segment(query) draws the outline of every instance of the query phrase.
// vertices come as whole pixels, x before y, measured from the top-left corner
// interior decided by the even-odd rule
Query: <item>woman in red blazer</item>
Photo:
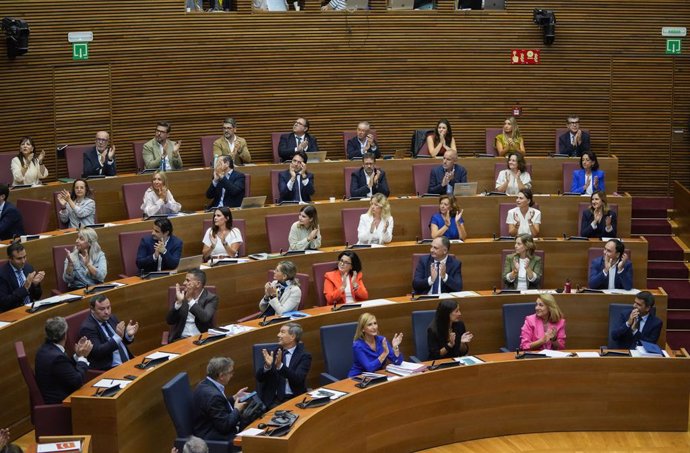
[[[338,256],[338,269],[328,272],[324,276],[324,294],[328,305],[348,303],[353,303],[368,299],[368,292],[363,283],[361,271],[362,268],[360,259],[356,253],[349,250],[341,252]]]

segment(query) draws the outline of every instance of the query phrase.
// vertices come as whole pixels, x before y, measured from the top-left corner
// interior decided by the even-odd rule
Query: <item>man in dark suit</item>
[[[628,256],[625,252],[625,246],[623,242],[617,239],[611,239],[605,244],[604,249],[603,256],[596,258],[590,263],[588,284],[591,289],[621,289],[630,290],[633,286],[633,268]]]
[[[173,226],[169,219],[165,218],[155,218],[151,236],[147,236],[141,239],[138,249],[136,263],[138,268],[143,272],[165,271],[176,269],[179,263],[182,252],[183,245],[183,241],[173,235]]]
[[[169,342],[173,342],[179,339],[198,335],[208,331],[213,325],[213,318],[217,309],[218,297],[205,289],[206,275],[204,271],[197,269],[193,269],[188,272],[182,285],[176,283],[176,301],[167,313],[166,320],[167,324],[172,326]]]
[[[348,159],[362,158],[368,153],[373,153],[377,159],[381,157],[381,153],[379,148],[372,133],[370,133],[370,124],[364,121],[358,124],[356,136],[348,140],[346,152]]]
[[[75,351],[74,358],[68,357],[65,351],[66,336],[68,325],[63,317],[55,317],[47,320],[45,325],[46,341],[37,351],[35,359],[35,373],[37,384],[46,404],[60,404],[68,396],[82,386],[90,363],[86,358],[91,351],[93,345],[87,338],[81,337],[74,347]]]
[[[633,349],[639,340],[645,341],[653,343],[657,343],[662,329],[663,322],[651,312],[655,302],[654,297],[649,291],[642,291],[637,294],[635,298],[632,310],[627,313],[621,313],[615,329],[612,331],[612,338],[619,343],[620,346],[629,349]]]
[[[288,134],[281,135],[278,147],[278,153],[282,162],[290,161],[295,153],[299,151],[308,152],[315,152],[319,151],[316,137],[313,136],[308,133],[309,127],[309,121],[304,118],[298,118],[293,125],[293,132]]]
[[[36,272],[31,265],[27,263],[27,254],[23,244],[16,242],[10,245],[7,249],[8,262],[0,268],[0,312],[4,312],[23,305],[30,305],[32,302],[41,299],[42,289],[40,284],[45,276],[45,271],[40,271]]]
[[[0,184],[0,240],[6,240],[23,235],[24,231],[23,223],[21,214],[15,206],[7,201],[9,197],[9,187],[5,184]]]
[[[115,145],[109,146],[109,134],[105,131],[99,131],[96,135],[95,147],[84,152],[83,157],[83,172],[82,177],[95,176],[99,175],[112,176],[116,176],[115,149]]]
[[[218,207],[239,207],[242,203],[245,193],[245,175],[235,170],[231,155],[222,155],[217,158],[214,170],[214,175],[206,193],[206,198],[213,199],[209,207],[213,208]]]
[[[572,115],[567,118],[568,131],[559,137],[558,152],[560,154],[566,154],[572,157],[573,156],[581,157],[583,153],[590,150],[590,134],[587,132],[580,129],[579,124],[579,119],[576,115]]]
[[[268,408],[276,406],[289,399],[306,392],[306,379],[310,369],[312,360],[311,354],[305,350],[304,345],[300,342],[303,330],[299,324],[291,322],[281,326],[278,336],[278,348],[274,351],[262,350],[264,361],[263,365],[256,372],[256,378],[259,383],[258,392],[261,399]]]
[[[111,314],[111,303],[105,295],[100,294],[90,298],[90,313],[81,324],[79,336],[88,338],[93,343],[93,348],[88,357],[91,369],[108,370],[125,362],[135,357],[126,345],[131,344],[140,325],[131,320],[127,323],[118,320],[116,316]]]
[[[280,197],[279,202],[289,201],[302,202],[311,202],[311,197],[315,193],[314,185],[314,175],[308,172],[306,163],[308,158],[304,151],[297,151],[292,158],[289,169],[279,173],[279,189]]]
[[[434,295],[453,292],[462,291],[463,285],[461,273],[461,262],[448,254],[450,246],[450,242],[447,237],[443,236],[434,239],[431,244],[430,255],[420,258],[415,270],[413,285],[414,293],[418,295]]]
[[[467,172],[465,168],[456,163],[458,158],[457,151],[449,150],[444,153],[442,165],[432,169],[429,180],[428,193],[438,194],[439,195],[446,194],[453,195],[455,183],[467,183]]]
[[[209,362],[207,368],[207,377],[198,384],[193,395],[193,411],[192,415],[193,427],[193,434],[205,440],[211,440],[232,441],[237,431],[240,421],[240,415],[246,405],[246,402],[240,402],[246,391],[246,387],[240,390],[229,399],[225,394],[225,388],[233,376],[234,366],[232,359],[224,357],[214,357]]]
[[[377,193],[383,193],[387,198],[390,194],[385,172],[381,169],[375,167],[376,155],[370,152],[363,157],[363,167],[357,171],[352,173],[351,177],[350,192],[350,197],[370,197]]]

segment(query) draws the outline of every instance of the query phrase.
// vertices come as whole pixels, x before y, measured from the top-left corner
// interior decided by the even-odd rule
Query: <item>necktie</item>
[[[129,357],[126,350],[121,342],[117,342],[117,349],[119,350],[113,352],[113,356],[112,365],[113,367],[118,365],[129,360]],[[110,325],[106,322],[102,322],[101,324],[103,328],[106,333],[108,338],[114,338],[115,332]]]
[[[19,270],[15,270],[16,276],[18,282],[18,286],[19,288],[23,286],[26,280],[22,270],[18,269]],[[29,295],[28,295],[24,298],[23,303],[25,305],[30,305],[31,303],[31,299]]]
[[[441,292],[441,285],[440,266],[440,262],[436,261],[434,264],[435,268],[436,266],[437,273],[437,277],[435,281],[433,283],[433,289],[432,294],[440,294]]]
[[[300,202],[301,200],[301,185],[302,187],[301,180],[301,174],[298,174],[295,181],[295,185],[293,186],[294,196],[294,201]]]

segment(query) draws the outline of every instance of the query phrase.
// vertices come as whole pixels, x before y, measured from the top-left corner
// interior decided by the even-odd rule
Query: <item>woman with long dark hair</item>
[[[220,207],[213,210],[213,220],[212,225],[205,233],[203,240],[203,247],[202,252],[204,260],[209,260],[212,256],[233,258],[238,256],[240,246],[243,240],[240,230],[233,226],[233,222],[231,210],[227,207]]]
[[[433,360],[437,359],[457,357],[465,355],[469,352],[469,344],[473,338],[473,334],[466,331],[464,323],[461,319],[461,312],[457,300],[449,299],[444,299],[439,302],[433,319],[427,330],[427,339],[429,359]]]
[[[438,122],[434,132],[428,135],[426,139],[428,150],[431,157],[443,156],[446,151],[451,150],[457,151],[456,143],[452,133],[451,125],[447,119],[440,119]]]
[[[38,184],[40,180],[48,176],[48,170],[43,162],[45,155],[43,150],[36,155],[34,142],[31,137],[25,136],[20,139],[20,149],[16,157],[11,160],[11,169],[13,177],[13,185]]]

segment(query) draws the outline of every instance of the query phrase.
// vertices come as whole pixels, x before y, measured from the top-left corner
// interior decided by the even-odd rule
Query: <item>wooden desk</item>
[[[583,197],[564,197],[543,195],[534,197],[542,212],[541,237],[561,237],[563,233],[576,236],[578,227],[578,205],[587,200]],[[514,203],[514,197],[493,197],[475,196],[459,198],[459,202],[462,209],[468,234],[470,239],[489,238],[500,232],[499,215],[499,203]],[[292,213],[297,217],[300,206],[288,205],[233,211],[233,218],[246,220],[246,235],[245,240],[248,254],[269,251],[265,223],[265,215]],[[71,246],[76,241],[76,231],[56,231],[54,236],[25,243],[28,259],[35,269],[47,271],[43,285],[44,292],[56,287],[55,276],[53,271],[52,246]],[[419,207],[423,205],[437,205],[437,198],[415,198],[391,199],[391,206],[395,222],[394,241],[411,241],[421,237]],[[115,226],[98,229],[99,242],[108,260],[108,280],[112,280],[123,272],[120,258],[118,234],[124,231],[152,230],[152,221],[128,220],[120,222]],[[369,207],[369,201],[333,202],[320,202],[316,204],[319,214],[323,247],[330,247],[344,244],[340,211],[345,208]],[[203,221],[212,217],[212,213],[198,213],[191,215],[171,218],[174,234],[184,241],[183,256],[189,256],[202,253]],[[609,198],[618,205],[618,232],[620,237],[630,237],[631,196]],[[505,248],[513,247],[507,243]]]
[[[121,188],[123,184],[151,181],[152,175],[123,174],[117,177],[91,180],[89,184],[94,191],[97,204],[97,217],[100,222],[111,222],[127,218]],[[197,168],[178,172],[168,172],[169,186],[176,199],[185,210],[194,211],[201,209],[209,203],[204,197],[210,182],[210,168]],[[308,164],[309,171],[314,173],[316,182],[314,200],[326,200],[331,196],[341,199],[345,196],[343,167],[361,167],[361,161],[328,161],[330,162]],[[387,160],[379,159],[376,164],[386,171],[392,195],[415,195],[411,165],[436,163],[440,166],[440,160],[422,159],[397,159]],[[557,193],[562,190],[562,163],[567,161],[578,162],[578,159],[557,159],[546,157],[529,157],[528,161],[532,166],[532,176],[534,191],[540,193]],[[467,169],[469,180],[478,182],[479,191],[493,189],[495,185],[494,170],[495,163],[506,161],[502,158],[461,158],[459,163]],[[251,175],[251,195],[267,195],[267,203],[273,203],[269,170],[286,169],[286,165],[265,163],[237,168],[243,173]],[[42,186],[12,191],[11,199],[24,198],[42,199],[53,203],[53,193],[62,189],[71,189],[71,184],[55,182]],[[607,194],[618,191],[618,159],[613,156],[599,158],[600,169],[605,171]],[[49,231],[57,228],[55,216],[50,216]]]
[[[0,314],[0,320],[13,322],[0,330],[0,368],[6,370],[2,378],[2,385],[7,391],[0,393],[0,406],[8,409],[0,413],[0,426],[9,426],[17,432],[28,431],[28,391],[18,368],[13,347],[15,341],[22,340],[32,363],[35,352],[44,340],[44,326],[46,319],[55,316],[67,316],[89,307],[86,299],[68,304],[59,305],[30,315],[22,307]],[[161,333],[168,328],[165,321],[168,288],[185,279],[182,274],[142,282],[136,277],[125,280],[129,285],[105,292],[113,304],[113,312],[121,319],[132,319],[138,321],[141,327],[131,348],[136,355],[152,349],[160,344]],[[256,311],[268,270],[273,269],[277,263],[276,259],[214,268],[207,271],[207,284],[216,286],[220,299],[217,316],[218,323],[229,323]],[[410,243],[403,243],[383,249],[363,249],[358,251],[364,267],[364,278],[371,298],[389,297],[409,293],[411,289],[413,253],[428,253],[429,246]],[[500,254],[502,249],[511,247],[511,243],[479,240],[453,245],[451,250],[463,263],[462,273],[465,289],[478,290],[500,286],[501,270]],[[578,284],[587,285],[587,251],[590,246],[601,246],[601,242],[559,241],[540,241],[537,247],[545,251],[545,288],[561,287],[566,279],[570,278],[574,287]],[[630,240],[625,242],[632,252],[635,288],[645,288],[647,244],[645,240]],[[300,272],[311,274],[312,263],[336,261],[339,248],[322,253],[290,257]],[[314,285],[311,286],[305,306],[310,307],[316,303]],[[493,272],[487,272],[487,263],[493,263]]]
[[[251,344],[274,341],[279,326],[273,325],[201,346],[195,346],[187,339],[156,349],[181,355],[146,372],[133,367],[139,360],[131,361],[105,373],[102,377],[120,378],[128,374],[140,376],[113,398],[97,398],[92,396],[94,389],[88,385],[73,394],[69,402],[72,406],[73,428],[76,432],[92,434],[96,451],[107,453],[111,452],[134,453],[160,449],[161,440],[172,442],[174,430],[164,405],[160,388],[179,372],[186,371],[193,386],[205,376],[206,364],[212,356],[227,355],[235,360],[235,375],[227,391],[245,386],[255,388]],[[556,297],[568,320],[568,347],[572,349],[592,349],[606,343],[608,327],[608,303],[632,303],[633,296],[610,296],[599,294],[569,294]],[[503,345],[502,304],[533,301],[535,296],[512,295],[496,296],[484,291],[480,296],[462,299],[460,303],[465,323],[475,336],[470,349],[473,354],[496,352]],[[303,341],[313,358],[308,384],[317,387],[319,373],[323,371],[323,359],[320,346],[319,328],[324,325],[355,321],[365,309],[331,312],[326,306],[312,310],[315,315],[299,320],[304,330]],[[382,334],[389,336],[394,332],[404,332],[402,351],[406,357],[414,353],[410,314],[415,310],[430,310],[436,308],[437,300],[427,300],[414,302],[402,302],[366,309],[378,317]],[[657,314],[665,320],[667,296],[657,292]],[[535,381],[520,380],[523,386],[531,386],[529,391],[518,388],[515,397],[524,398],[534,392]],[[567,381],[580,379],[591,384],[591,377],[572,374]],[[490,386],[477,386],[487,392],[497,390]],[[446,382],[443,386],[445,394],[453,393]],[[659,341],[665,342],[665,330]],[[554,382],[557,387],[562,388],[559,380]],[[514,375],[499,373],[507,377]]]
[[[327,386],[351,393],[321,408],[300,410],[294,404],[301,400],[296,398],[281,407],[295,410],[300,416],[288,435],[280,438],[246,437],[242,438],[242,450],[248,453],[286,453],[307,451],[354,452],[417,451],[437,446],[481,438],[518,434],[569,431],[686,431],[688,423],[688,396],[690,389],[690,361],[681,359],[635,359],[581,358],[516,360],[513,354],[490,354],[479,356],[488,363],[429,372],[391,381],[362,390],[356,388],[351,379]],[[639,388],[645,389],[645,405],[633,396]],[[662,385],[650,385],[650,375],[657,382]]]

